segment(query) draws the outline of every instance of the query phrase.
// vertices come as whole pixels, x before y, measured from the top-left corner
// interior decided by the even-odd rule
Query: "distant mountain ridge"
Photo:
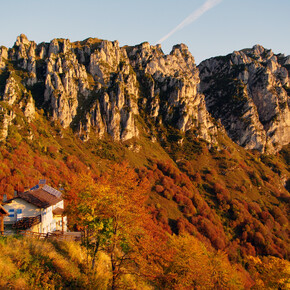
[[[8,49],[2,46],[0,50],[0,69],[2,70],[0,92],[1,99],[10,106],[19,106],[24,113],[28,121],[35,117],[35,107],[42,108],[55,120],[59,121],[64,128],[71,127],[84,140],[88,140],[91,133],[101,138],[107,134],[117,141],[138,138],[141,131],[151,135],[153,140],[162,138],[164,128],[174,128],[181,132],[194,131],[195,136],[202,138],[211,144],[216,144],[216,135],[219,125],[211,116],[220,121],[231,138],[240,145],[250,149],[273,153],[289,142],[290,129],[289,100],[289,69],[290,57],[277,56],[259,46],[223,57],[212,58],[201,63],[197,69],[193,57],[184,44],[174,46],[169,55],[164,55],[160,46],[151,46],[146,42],[139,45],[119,47],[117,40],[113,42],[91,38],[73,43],[66,39],[55,39],[48,43],[37,44],[22,34],[17,39],[13,48]],[[14,111],[2,106],[1,139],[4,140],[7,135],[8,126],[16,116]],[[21,74],[17,74],[14,70],[20,70]]]

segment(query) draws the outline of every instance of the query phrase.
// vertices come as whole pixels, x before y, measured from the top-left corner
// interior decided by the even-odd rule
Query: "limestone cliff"
[[[39,107],[44,108],[54,120],[58,120],[64,128],[73,127],[83,140],[88,140],[91,134],[96,134],[100,139],[107,133],[116,141],[129,139],[139,136],[140,131],[138,127],[137,116],[141,114],[145,123],[175,128],[184,132],[195,128],[196,137],[200,137],[210,142],[215,140],[214,135],[217,129],[213,124],[210,116],[206,109],[204,98],[197,90],[199,79],[198,71],[193,58],[185,45],[176,45],[169,55],[164,55],[160,47],[151,46],[147,43],[131,47],[120,47],[117,41],[113,42],[90,38],[80,42],[71,43],[68,39],[55,39],[48,43],[42,43],[37,45],[22,34],[17,39],[13,48],[8,50],[1,49],[2,70],[12,76],[7,77],[5,90],[2,96],[2,100],[11,105],[30,91]],[[31,97],[26,97],[28,108],[24,111],[30,121],[34,111],[31,105]],[[14,68],[21,79],[15,81],[13,77],[14,70],[5,66],[6,58],[14,63]],[[142,128],[155,139],[156,129]]]
[[[146,42],[139,45],[120,47],[118,41],[108,41],[95,38],[89,38],[83,41],[71,42],[67,39],[55,39],[48,43],[37,44],[21,34],[11,49],[0,47],[0,88],[2,128],[2,139],[7,137],[8,127],[16,115],[22,113],[28,123],[35,118],[36,107],[45,111],[47,117],[59,122],[64,129],[70,127],[85,141],[94,135],[101,139],[108,135],[115,141],[123,141],[139,137],[142,133],[154,140],[166,139],[167,134],[177,132],[181,145],[186,134],[206,140],[209,145],[216,144],[216,136],[218,129],[212,115],[222,123],[231,138],[240,145],[250,149],[257,149],[261,151],[275,152],[289,142],[289,70],[290,58],[282,55],[276,55],[260,46],[236,52],[224,57],[218,57],[203,61],[197,69],[193,58],[185,44],[175,45],[169,55],[163,53],[160,46],[152,46]]]
[[[160,46],[150,46],[149,43],[144,43],[138,46],[127,48],[128,54],[132,65],[135,70],[143,88],[143,97],[140,102],[140,107],[156,122],[161,122],[176,128],[184,132],[193,129],[198,129],[196,132],[197,136],[202,138],[210,142],[214,142],[214,136],[217,129],[213,124],[205,106],[204,96],[197,91],[199,80],[199,74],[194,59],[188,50],[187,46],[183,44],[174,46],[169,55],[164,55]]]
[[[200,89],[205,95],[208,110],[216,119],[220,119],[231,138],[240,145],[250,149],[256,149],[262,152],[266,151],[272,153],[280,150],[282,146],[288,144],[290,139],[290,114],[289,107],[290,103],[289,94],[289,58],[282,55],[275,55],[271,50],[267,50],[258,44],[251,49],[245,49],[240,51],[236,51],[224,57],[216,57],[203,61],[199,66],[201,82]]]
[[[8,49],[6,47],[2,46],[0,48],[0,70],[1,70],[5,69],[6,65],[5,60],[7,60],[8,56]]]

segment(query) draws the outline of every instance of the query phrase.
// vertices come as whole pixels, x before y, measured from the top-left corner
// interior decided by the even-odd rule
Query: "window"
[[[17,209],[16,211],[17,215],[16,218],[17,216],[17,221],[21,219],[22,219],[22,209]]]
[[[9,214],[8,217],[14,217],[14,209],[10,209],[8,210]]]

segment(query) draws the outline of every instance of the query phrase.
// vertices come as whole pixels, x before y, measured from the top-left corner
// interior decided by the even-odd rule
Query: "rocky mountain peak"
[[[275,152],[281,149],[282,146],[288,144],[290,137],[289,87],[289,74],[285,66],[285,57],[278,61],[278,57],[270,50],[264,48],[260,45],[256,45],[251,49],[245,49],[240,51],[236,51],[231,54],[224,57],[218,57],[207,60],[203,62],[199,65],[201,81],[201,91],[205,94],[207,106],[209,110],[215,118],[220,119],[222,123],[225,127],[230,137],[240,145],[250,149],[256,149],[260,151]]]
[[[17,60],[22,59],[30,58],[35,57],[35,55],[36,43],[33,41],[29,41],[25,34],[20,34],[22,35],[18,36],[16,41],[14,45],[14,49],[16,50],[15,55]]]
[[[26,45],[30,45],[30,42],[25,34],[20,34],[17,38],[15,44],[15,46],[20,46],[22,44]]]
[[[26,35],[22,34],[21,35],[17,37],[16,41],[13,47],[14,48],[10,50],[11,58],[17,62],[17,66],[20,68],[29,72],[29,78],[25,79],[28,85],[32,85],[36,83],[37,82],[36,75],[36,43],[33,41],[29,41]]]
[[[192,58],[193,58],[191,54],[188,49],[188,48],[185,44],[181,43],[181,44],[174,45],[170,53],[172,55],[176,55],[177,57],[180,53],[183,57],[190,56]]]
[[[16,70],[25,70],[25,75],[20,84],[11,77],[7,81],[3,100],[10,103],[14,103],[24,95],[24,91],[17,97],[13,92],[20,92],[23,85],[27,91],[42,92],[34,96],[39,106],[44,107],[54,120],[58,120],[64,128],[73,127],[83,140],[88,140],[91,134],[95,134],[102,139],[107,133],[115,140],[127,140],[139,136],[140,131],[136,116],[142,115],[149,127],[153,128],[152,124],[157,127],[168,126],[184,132],[195,129],[196,135],[212,142],[216,129],[206,109],[203,95],[199,93],[197,89],[199,81],[198,71],[193,58],[186,45],[182,44],[174,46],[170,55],[165,55],[162,51],[160,45],[152,46],[147,42],[134,46],[120,47],[118,41],[110,41],[92,38],[72,43],[67,39],[54,39],[48,43],[41,43],[37,45],[23,34],[18,36],[13,48],[9,50],[9,55],[5,54],[5,49],[1,49],[1,58],[16,61]],[[26,105],[31,107],[24,111],[28,119],[32,120],[31,98],[27,97]],[[155,128],[152,132],[149,128],[141,128],[154,138],[157,133]]]
[[[265,52],[265,48],[262,46],[258,44],[254,45],[252,49],[253,53],[257,56],[259,56]]]
[[[8,59],[8,49],[6,47],[2,46],[0,48],[0,57],[6,59]]]
[[[69,39],[54,39],[50,42],[48,50],[48,56],[49,58],[52,54],[56,55],[61,53],[65,54],[69,52],[70,51],[72,47]]]
[[[217,129],[212,116],[221,122],[230,137],[241,146],[262,151],[275,152],[289,142],[289,70],[290,58],[283,55],[275,55],[272,51],[255,44],[253,48],[236,51],[226,56],[217,57],[206,60],[197,67],[194,58],[185,44],[176,44],[168,55],[164,54],[160,45],[150,45],[147,41],[135,46],[120,46],[118,41],[109,41],[96,38],[89,38],[83,41],[71,42],[67,39],[54,39],[48,43],[36,44],[21,33],[12,49],[0,47],[0,68],[4,75],[1,95],[1,99],[11,105],[19,104],[27,120],[32,120],[35,111],[34,102],[39,107],[44,109],[53,120],[58,120],[64,128],[72,127],[83,140],[88,140],[93,133],[100,138],[109,135],[117,142],[139,137],[141,131],[153,139],[162,138],[163,130],[178,130],[183,137],[188,132],[199,138],[203,138],[211,144],[216,142]]]
[[[197,88],[199,81],[198,71],[194,62],[194,59],[185,44],[176,45],[169,55],[165,55],[162,51],[160,46],[150,46],[147,42],[140,45],[127,49],[131,64],[135,70],[143,88],[143,94],[142,107],[156,123],[162,119],[162,123],[172,126],[183,132],[199,128],[197,135],[205,139],[210,142],[214,142],[214,133],[216,129],[211,120],[209,115],[206,110],[204,99],[203,95],[198,93]]]

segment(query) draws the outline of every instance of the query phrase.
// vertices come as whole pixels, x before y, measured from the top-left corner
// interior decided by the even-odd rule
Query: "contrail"
[[[202,6],[197,9],[192,13],[177,26],[166,35],[160,39],[157,43],[161,44],[163,42],[177,31],[180,30],[186,26],[197,20],[200,17],[207,11],[209,10],[221,2],[223,1],[221,0],[207,0]]]

